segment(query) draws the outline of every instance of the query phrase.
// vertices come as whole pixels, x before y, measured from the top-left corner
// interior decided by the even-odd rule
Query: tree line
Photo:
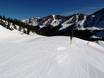
[[[4,16],[0,16],[0,25],[1,25],[6,28],[10,30],[14,30],[14,29],[22,32],[29,35],[31,31],[32,33],[33,31],[33,33],[37,31],[36,29],[37,28],[33,26],[23,22],[21,20],[15,19],[9,17],[9,18]]]

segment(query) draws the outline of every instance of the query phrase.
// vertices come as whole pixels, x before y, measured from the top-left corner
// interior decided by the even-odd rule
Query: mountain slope
[[[85,26],[88,27],[94,27],[102,29],[101,28],[104,30],[104,8],[100,10],[95,12],[96,13],[91,13],[93,14],[89,15],[85,23]]]
[[[15,38],[15,36],[12,36],[12,40],[10,41],[8,41],[8,37],[2,40],[0,40],[0,77],[3,78],[70,78],[104,78],[104,63],[102,59],[104,59],[104,47],[102,47],[103,43],[101,42],[100,44],[102,45],[98,45],[97,43],[90,42],[75,38],[73,38],[72,43],[71,45],[70,42],[69,37],[41,37],[43,36],[37,37],[31,36],[25,37],[21,39],[21,37]],[[12,34],[12,33],[6,30],[9,33],[7,34]],[[4,33],[1,37],[6,34]],[[0,30],[3,31],[4,29]],[[6,43],[5,41],[6,39]]]

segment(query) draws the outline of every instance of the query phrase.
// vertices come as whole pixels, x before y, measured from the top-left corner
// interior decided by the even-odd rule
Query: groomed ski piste
[[[10,31],[0,26],[0,78],[104,78],[104,42],[100,42],[100,44],[98,44],[94,42],[90,42],[82,40],[77,38],[73,38],[72,42],[70,42],[70,38],[68,37],[56,37],[58,36],[52,37],[47,37],[36,35],[30,35],[21,34],[20,32],[16,31]]]

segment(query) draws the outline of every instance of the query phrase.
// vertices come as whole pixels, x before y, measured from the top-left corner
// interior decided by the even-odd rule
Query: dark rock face
[[[86,22],[85,23],[85,27],[91,27],[104,28],[104,8],[88,16]]]
[[[104,40],[104,8],[88,16],[86,22],[85,20],[84,26],[85,28],[89,27],[93,29],[94,27],[95,29],[93,31],[95,37],[96,35],[96,39],[100,39]]]

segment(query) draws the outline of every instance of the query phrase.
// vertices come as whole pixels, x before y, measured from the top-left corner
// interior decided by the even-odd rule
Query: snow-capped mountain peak
[[[24,20],[21,21],[23,22],[30,25],[37,26],[38,25],[38,21],[39,17],[34,17]]]
[[[55,15],[51,15],[53,16],[53,21],[51,23],[52,27],[53,25],[54,27],[59,25],[61,20],[56,19],[56,16]]]

